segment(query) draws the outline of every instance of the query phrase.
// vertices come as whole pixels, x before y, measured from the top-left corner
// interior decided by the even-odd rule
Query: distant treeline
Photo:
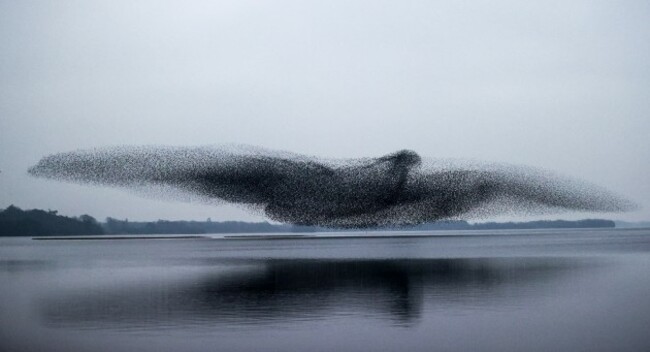
[[[160,220],[153,222],[139,222],[107,218],[104,223],[100,223],[88,214],[73,218],[57,215],[57,211],[31,210],[22,210],[14,206],[9,206],[5,211],[0,211],[0,236],[40,236],[122,234],[199,234],[222,233],[294,233],[317,232],[334,232],[343,230],[316,227],[282,224],[273,224],[266,222],[243,222],[237,221],[215,222],[209,220],[205,221],[174,221]],[[587,220],[571,221],[561,220],[549,221],[514,222],[498,223],[494,222],[471,224],[465,221],[449,221],[424,224],[416,226],[372,229],[382,231],[414,231],[459,230],[513,229],[574,228],[612,228],[616,226],[612,220],[588,219]]]
[[[596,219],[585,219],[576,221],[558,220],[549,220],[522,222],[504,222],[500,223],[494,222],[479,223],[471,224],[465,221],[450,221],[424,224],[411,227],[401,227],[396,229],[401,231],[405,230],[420,231],[445,230],[481,230],[504,229],[534,229],[557,228],[615,228],[615,222],[610,220]]]
[[[495,223],[497,222],[478,223],[471,225],[472,229],[482,230],[489,229],[532,229],[555,228],[615,228],[615,222],[611,220],[595,219],[583,219],[585,220],[570,221],[564,220],[542,221],[516,222]]]
[[[107,234],[199,234],[222,233],[295,233],[352,231],[367,231],[364,229],[358,230],[325,228],[319,227],[281,224],[271,224],[267,222],[249,222],[229,221],[223,222],[201,221],[173,221],[159,220],[155,222],[130,222],[126,220],[120,220],[109,218],[102,225]],[[547,221],[516,222],[498,223],[494,222],[471,224],[465,221],[449,221],[424,224],[416,226],[409,226],[371,229],[375,231],[424,231],[447,230],[477,230],[500,229],[531,229],[554,228],[615,228],[615,222],[608,220],[590,219],[575,221],[567,221],[563,220]]]
[[[294,232],[294,226],[290,225],[276,225],[265,222],[251,222],[229,221],[223,222],[201,221],[174,221],[160,220],[153,222],[139,222],[124,220],[120,220],[108,217],[102,226],[106,234],[195,234],[218,233],[260,233],[283,232]]]
[[[99,223],[92,217],[88,215],[84,215],[74,218],[57,215],[57,211],[48,210],[48,211],[33,209],[35,210],[23,210],[13,205],[0,212],[0,236],[46,236],[50,235],[54,236],[61,235],[97,235],[105,233]]]

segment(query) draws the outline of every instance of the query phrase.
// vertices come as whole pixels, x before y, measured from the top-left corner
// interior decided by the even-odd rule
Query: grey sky
[[[637,212],[609,217],[631,220],[650,219],[650,3],[646,1],[269,1],[0,1],[0,208],[13,203],[24,208],[52,208],[64,214],[137,219],[259,219],[239,209],[145,199],[120,191],[30,178],[25,171],[43,156],[52,153],[99,146],[156,144],[185,145],[241,143],[325,157],[377,156],[408,147],[424,156],[480,159],[542,167],[604,186],[639,203],[643,208]]]

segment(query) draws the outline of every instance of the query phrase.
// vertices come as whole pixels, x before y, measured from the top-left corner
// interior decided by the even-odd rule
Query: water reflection
[[[80,328],[149,328],[193,326],[200,324],[215,326],[232,327],[262,324],[294,323],[298,321],[344,317],[352,315],[383,319],[395,324],[406,325],[417,323],[425,305],[445,307],[461,305],[470,308],[475,305],[497,305],[530,296],[568,271],[584,267],[579,262],[552,258],[510,258],[503,259],[313,260],[291,259],[225,261],[198,276],[189,278],[179,277],[92,289],[74,289],[51,293],[40,300],[40,313],[47,324],[56,327],[68,326]]]
[[[55,265],[52,261],[40,260],[26,260],[10,259],[8,260],[0,259],[0,272],[12,273],[29,272],[40,270],[44,270],[51,269]]]

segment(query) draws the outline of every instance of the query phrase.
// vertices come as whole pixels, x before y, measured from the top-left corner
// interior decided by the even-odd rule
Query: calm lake
[[[575,230],[449,231],[358,234],[387,237],[295,238],[273,239],[224,239],[222,235],[205,238],[164,239],[36,241],[29,238],[0,238],[0,351],[444,351],[650,351],[650,230],[581,229]]]

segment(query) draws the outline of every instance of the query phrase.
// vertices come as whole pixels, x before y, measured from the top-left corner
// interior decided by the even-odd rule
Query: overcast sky
[[[630,214],[569,214],[555,217],[596,216],[630,220],[650,220],[650,1],[351,1],[132,1],[58,1],[0,0],[0,206],[55,209],[66,215],[90,214],[101,219],[107,216],[134,219],[263,219],[234,208],[145,199],[123,191],[30,178],[25,171],[44,155],[76,149],[118,145],[194,145],[242,143],[330,158],[376,156],[407,148],[429,157],[474,159],[537,166],[595,183],[636,201],[644,208]]]

